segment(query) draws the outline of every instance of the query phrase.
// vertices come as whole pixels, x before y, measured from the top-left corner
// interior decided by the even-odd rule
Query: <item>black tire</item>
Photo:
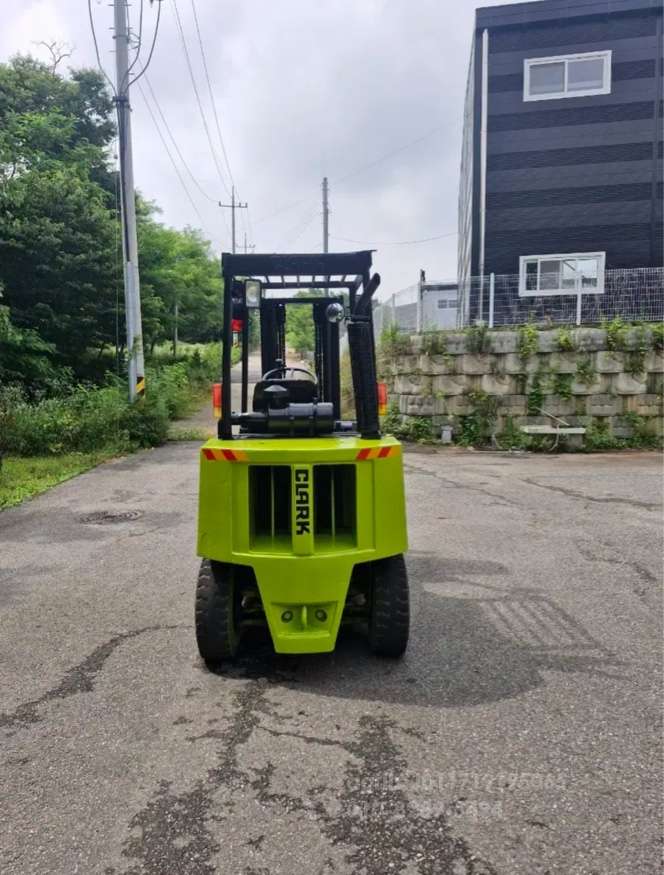
[[[409,592],[407,572],[403,554],[372,562],[373,578],[371,612],[369,623],[369,639],[371,648],[377,655],[394,658],[400,658],[406,650],[409,636]]]
[[[234,573],[231,565],[204,559],[201,564],[196,590],[195,609],[195,620],[196,636],[199,652],[206,664],[215,665],[224,660],[232,660],[236,654],[239,642],[239,635],[237,627],[237,617]]]

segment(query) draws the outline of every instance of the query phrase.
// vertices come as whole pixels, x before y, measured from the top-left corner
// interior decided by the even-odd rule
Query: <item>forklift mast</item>
[[[315,338],[314,367],[317,380],[316,401],[330,411],[337,428],[344,430],[340,421],[340,380],[339,325],[340,306],[345,310],[356,412],[356,427],[362,438],[380,437],[376,377],[376,366],[372,316],[372,297],[381,282],[378,274],[371,275],[372,251],[345,253],[295,254],[222,254],[223,299],[222,401],[218,432],[220,439],[233,439],[232,424],[251,418],[248,408],[249,314],[252,309],[260,314],[261,365],[264,380],[270,372],[284,370],[286,358],[286,308],[292,306],[312,306]],[[241,412],[231,411],[231,352],[234,320],[241,320]],[[340,296],[312,297],[269,297],[267,293],[277,291],[313,289],[347,291],[348,301]]]

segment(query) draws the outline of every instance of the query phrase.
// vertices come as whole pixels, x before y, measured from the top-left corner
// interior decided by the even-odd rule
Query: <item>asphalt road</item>
[[[411,645],[403,662],[377,661],[360,636],[344,636],[335,655],[275,659],[264,645],[221,674],[210,674],[198,660],[193,631],[197,444],[181,442],[104,465],[0,516],[0,840],[2,873],[114,873],[273,875],[487,873],[655,873],[660,868],[661,742],[661,458],[653,454],[529,457],[454,452],[406,454],[411,546],[408,561],[414,604]]]

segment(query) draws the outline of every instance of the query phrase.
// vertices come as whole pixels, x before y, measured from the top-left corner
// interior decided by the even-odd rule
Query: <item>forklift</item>
[[[371,273],[372,251],[314,254],[222,254],[223,322],[221,401],[217,435],[201,447],[197,551],[202,560],[195,596],[195,630],[200,655],[209,667],[234,658],[245,631],[257,626],[267,627],[275,652],[282,654],[333,652],[341,623],[364,626],[373,653],[398,659],[405,652],[409,631],[409,591],[404,555],[407,539],[401,444],[392,436],[381,434],[379,412],[385,412],[386,396],[377,383],[371,301],[381,277]],[[307,306],[312,308],[315,338],[313,369],[286,365],[286,309]],[[355,420],[341,419],[340,384],[340,324],[345,321],[355,407]],[[249,409],[249,314],[259,314],[262,378],[255,384]],[[241,411],[231,410],[231,349],[235,334],[241,344]],[[324,290],[326,297],[283,296],[307,289]]]

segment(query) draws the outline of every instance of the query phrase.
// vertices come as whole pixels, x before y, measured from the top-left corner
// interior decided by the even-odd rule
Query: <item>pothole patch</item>
[[[102,510],[87,515],[81,518],[81,523],[88,524],[102,525],[134,521],[143,515],[141,511],[137,510]]]

